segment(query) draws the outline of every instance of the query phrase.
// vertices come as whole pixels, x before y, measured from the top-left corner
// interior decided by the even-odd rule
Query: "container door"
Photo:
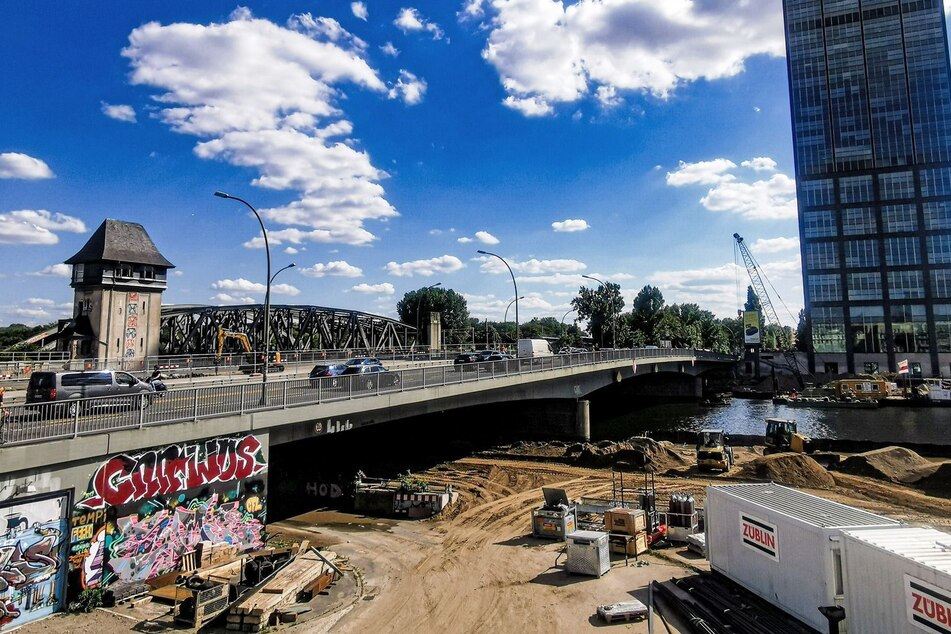
[[[49,615],[63,608],[68,567],[67,556],[69,495],[65,491],[50,495],[37,496],[0,503],[0,631],[4,632]]]

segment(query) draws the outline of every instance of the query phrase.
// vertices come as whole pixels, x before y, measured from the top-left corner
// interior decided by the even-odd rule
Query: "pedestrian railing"
[[[0,444],[19,445],[107,432],[267,410],[274,410],[346,400],[517,375],[544,373],[564,368],[627,361],[634,363],[658,358],[730,361],[732,357],[709,352],[680,349],[625,349],[455,365],[423,366],[378,373],[312,378],[271,379],[268,383],[246,383],[184,388],[122,396],[75,399],[69,401],[11,405],[4,409],[0,421]]]

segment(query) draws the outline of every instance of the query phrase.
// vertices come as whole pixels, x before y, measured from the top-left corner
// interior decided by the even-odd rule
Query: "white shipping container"
[[[828,621],[817,609],[821,606],[841,605],[844,599],[838,538],[845,527],[900,527],[896,521],[773,483],[708,486],[704,507],[707,556],[712,568],[821,632],[828,632]]]
[[[842,540],[844,571],[846,623],[849,631],[854,634],[919,634],[923,631],[941,634],[951,634],[951,535],[934,529],[905,527],[900,529],[880,530],[872,529],[843,531]]]

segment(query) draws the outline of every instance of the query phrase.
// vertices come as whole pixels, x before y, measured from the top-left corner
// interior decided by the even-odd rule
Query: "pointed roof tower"
[[[117,262],[147,265],[164,268],[174,268],[174,265],[161,255],[142,225],[113,219],[106,219],[78,252],[64,262],[68,264],[83,264],[101,262]]]

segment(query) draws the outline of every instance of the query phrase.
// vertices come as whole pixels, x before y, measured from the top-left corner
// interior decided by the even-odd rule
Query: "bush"
[[[87,613],[103,605],[103,596],[105,591],[100,588],[82,590],[76,601],[71,602],[68,607],[70,612],[83,612]]]
[[[428,483],[424,480],[408,471],[404,474],[400,474],[398,477],[401,492],[414,493],[418,493],[428,491]]]

